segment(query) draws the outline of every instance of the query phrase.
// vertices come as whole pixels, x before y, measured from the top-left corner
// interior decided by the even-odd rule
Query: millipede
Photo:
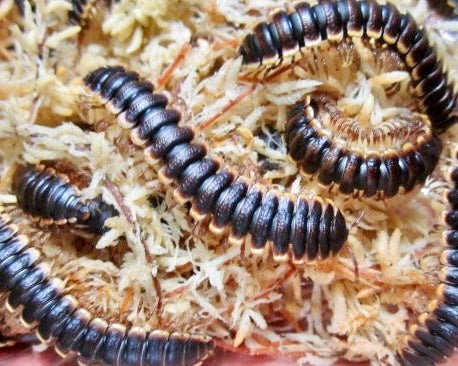
[[[83,201],[77,188],[69,182],[68,176],[61,174],[57,174],[53,168],[47,168],[43,165],[35,166],[18,166],[14,174],[13,181],[13,189],[16,195],[19,207],[24,211],[29,214],[37,221],[44,225],[50,225],[54,224],[58,225],[73,224],[77,227],[96,234],[101,234],[107,230],[105,223],[107,219],[114,216],[118,216],[117,210],[111,205],[104,202],[101,197],[91,200]]]
[[[0,291],[9,293],[7,301],[7,308],[14,313],[21,306],[21,320],[28,328],[37,324],[37,336],[43,343],[54,342],[57,353],[64,357],[73,351],[78,357],[79,363],[83,365],[96,363],[113,366],[123,365],[130,366],[153,366],[198,365],[212,352],[214,345],[212,338],[205,335],[175,332],[171,333],[161,330],[148,331],[140,327],[126,328],[123,324],[109,323],[102,319],[94,316],[87,310],[79,305],[78,301],[71,295],[65,292],[62,283],[59,279],[50,277],[48,267],[39,261],[40,252],[34,248],[29,246],[27,237],[18,233],[18,228],[7,215],[1,214],[0,222]]]
[[[458,343],[458,226],[458,167],[455,167],[450,175],[451,186],[446,196],[450,208],[444,215],[444,220],[448,230],[444,231],[443,238],[446,248],[441,255],[442,270],[439,276],[441,283],[437,289],[437,298],[429,304],[429,312],[420,315],[419,324],[415,324],[410,328],[411,335],[407,337],[404,347],[399,352],[401,363],[406,366],[426,366],[438,364],[453,354]],[[454,155],[455,163],[458,159],[458,153]]]
[[[398,52],[411,76],[411,84],[422,108],[430,118],[434,130],[443,130],[456,122],[457,110],[457,98],[434,48],[430,44],[425,30],[420,28],[409,13],[402,14],[395,6],[389,3],[382,5],[373,0],[341,0],[334,2],[330,0],[324,0],[313,6],[305,2],[296,3],[292,12],[279,11],[272,16],[272,22],[260,22],[243,40],[240,51],[244,64],[260,64],[282,59],[286,56],[296,54],[302,47],[313,47],[326,40],[332,43],[340,42],[345,38],[356,37],[375,41],[390,47]]]
[[[179,111],[166,108],[167,99],[163,94],[153,93],[154,88],[151,83],[139,80],[139,75],[118,66],[107,66],[94,70],[85,77],[84,82],[88,95],[95,98],[117,117],[118,123],[124,128],[131,128],[131,139],[135,144],[144,148],[146,160],[155,165],[162,161],[164,165],[159,172],[159,179],[168,184],[174,180],[178,185],[175,194],[179,202],[192,201],[191,215],[198,221],[210,214],[212,218],[209,228],[213,232],[221,235],[227,226],[231,228],[229,242],[240,244],[249,236],[252,252],[261,253],[267,248],[271,248],[275,260],[285,260],[292,257],[293,261],[301,263],[307,260],[324,259],[340,251],[348,235],[348,229],[343,214],[329,201],[324,200],[319,197],[311,198],[301,196],[297,198],[271,190],[259,184],[251,184],[245,179],[224,168],[220,169],[220,162],[207,156],[207,149],[201,144],[193,143],[194,131],[189,127],[177,126],[181,118]]]
[[[382,198],[395,196],[402,189],[404,193],[412,190],[416,185],[423,184],[427,177],[431,174],[438,162],[442,147],[439,137],[434,134],[425,115],[412,115],[406,120],[394,120],[374,127],[364,128],[353,118],[345,118],[344,114],[338,110],[335,100],[325,94],[315,93],[291,108],[284,133],[289,155],[299,166],[303,173],[316,175],[320,183],[324,185],[337,184],[343,194],[356,194],[372,197],[376,195]]]

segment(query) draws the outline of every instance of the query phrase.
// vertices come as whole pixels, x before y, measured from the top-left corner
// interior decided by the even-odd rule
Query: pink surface
[[[35,352],[31,352],[30,347],[14,347],[10,348],[0,349],[0,366],[77,366],[75,358],[63,359],[50,350],[42,353]],[[274,359],[263,357],[252,357],[236,355],[231,353],[225,353],[224,355],[220,353],[215,356],[204,364],[204,366],[291,366],[297,365],[293,362],[282,359]],[[364,366],[369,365],[366,363],[356,363],[340,362],[335,366]],[[456,357],[443,364],[445,366],[453,366],[458,365],[458,354]]]

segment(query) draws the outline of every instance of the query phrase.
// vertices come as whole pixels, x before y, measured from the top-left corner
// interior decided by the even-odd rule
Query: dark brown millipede
[[[37,324],[37,336],[43,342],[54,341],[56,350],[60,355],[65,356],[71,352],[76,354],[81,365],[98,363],[111,366],[188,366],[200,364],[210,353],[215,345],[211,338],[203,335],[186,333],[171,333],[160,330],[148,331],[139,327],[127,328],[121,324],[109,323],[102,319],[94,316],[88,311],[79,305],[77,300],[65,292],[61,281],[50,277],[48,267],[39,261],[40,253],[34,248],[28,247],[28,238],[18,234],[18,229],[7,215],[0,215],[0,292],[9,292],[7,307],[11,312],[21,307],[21,319],[28,327]]]
[[[325,39],[335,43],[346,37],[363,37],[379,41],[397,50],[402,57],[412,77],[412,85],[422,106],[432,121],[432,129],[425,125],[408,127],[416,138],[400,146],[399,150],[369,155],[356,150],[339,148],[318,119],[324,114],[338,113],[331,102],[316,95],[293,108],[286,126],[286,139],[290,154],[307,174],[316,174],[322,184],[337,183],[341,192],[350,194],[358,191],[370,198],[378,193],[391,198],[401,189],[408,191],[425,180],[437,163],[442,144],[433,132],[443,130],[456,122],[456,98],[434,50],[429,44],[425,31],[419,28],[409,14],[401,14],[392,4],[380,5],[373,1],[323,0],[317,5],[297,4],[293,13],[279,12],[274,15],[272,23],[261,22],[245,39],[241,51],[245,63],[264,62],[277,57],[282,58],[301,47],[310,47]],[[194,132],[190,127],[179,127],[180,113],[167,107],[167,97],[153,92],[153,85],[139,80],[139,76],[120,67],[104,67],[94,71],[85,78],[85,86],[117,117],[121,127],[133,129],[131,135],[134,144],[144,147],[146,158],[153,163],[164,163],[159,175],[163,182],[175,181],[178,185],[177,196],[180,201],[192,200],[192,214],[198,221],[211,214],[210,230],[221,233],[227,225],[231,227],[230,241],[240,243],[249,234],[255,253],[271,245],[275,259],[286,259],[290,254],[295,262],[322,258],[338,252],[347,238],[348,230],[341,212],[331,203],[318,198],[294,198],[246,181],[208,156],[205,146],[193,142]],[[22,320],[28,325],[37,321],[39,338],[44,341],[55,340],[57,351],[62,355],[75,351],[84,365],[99,362],[109,365],[190,365],[203,360],[214,346],[209,337],[184,333],[150,332],[136,327],[128,329],[120,324],[109,324],[80,307],[72,296],[65,294],[59,281],[51,278],[45,266],[38,263],[39,253],[28,247],[26,238],[19,235],[8,217],[1,216],[0,224],[0,291],[9,291],[8,307],[12,310],[22,306]],[[412,328],[412,334],[399,354],[403,365],[434,365],[452,354],[458,341],[458,178],[458,168],[454,168],[450,178],[453,185],[447,196],[450,207],[444,218],[449,228],[443,235],[448,248],[442,256],[443,270],[437,299],[430,304],[430,312],[420,317],[421,324]],[[88,209],[78,204],[77,193],[66,186],[68,197],[47,209],[51,216],[63,210],[72,215],[57,215],[53,220],[89,222]],[[22,198],[23,208],[32,213],[41,206],[33,206],[34,198],[52,178],[29,175],[20,187],[30,187],[17,195]],[[92,1],[73,0],[74,9],[70,16],[75,23],[84,23]],[[373,129],[370,141],[387,133]],[[51,188],[64,186],[56,180],[49,184]],[[99,222],[87,226],[103,227]]]
[[[457,122],[456,96],[434,48],[430,44],[424,29],[420,29],[410,14],[401,14],[395,6],[389,3],[381,5],[374,1],[341,0],[337,1],[322,0],[316,6],[303,2],[296,4],[293,12],[279,11],[272,16],[272,22],[260,22],[244,39],[240,51],[244,64],[260,64],[294,54],[303,47],[314,47],[322,41],[340,42],[345,38],[357,37],[376,41],[375,45],[383,44],[398,52],[411,76],[411,85],[422,109],[430,117],[431,127],[425,125],[413,134],[414,139],[396,150],[370,156],[365,151],[353,151],[339,147],[333,135],[332,122],[326,126],[322,124],[323,117],[342,119],[333,101],[326,97],[312,96],[292,108],[285,130],[285,139],[292,159],[299,162],[304,173],[317,174],[320,182],[326,184],[337,183],[341,191],[348,194],[358,191],[369,197],[379,192],[384,196],[392,197],[401,188],[406,191],[423,182],[427,175],[431,173],[438,161],[441,150],[441,142],[433,133],[445,130]],[[445,220],[450,229],[444,233],[444,241],[451,248],[441,257],[445,267],[440,277],[442,284],[438,290],[438,300],[431,302],[429,313],[420,317],[420,326],[414,326],[405,346],[399,352],[399,361],[406,366],[434,365],[452,354],[458,343],[458,256],[456,249],[458,242],[458,168],[454,169],[451,178],[453,186],[447,197],[451,208],[445,216]],[[385,139],[387,130],[378,131],[376,136],[373,128],[367,145],[371,146],[378,135]],[[351,136],[354,124],[350,122],[346,126],[336,125]],[[405,126],[414,132],[414,126]]]
[[[404,347],[399,352],[402,364],[406,366],[425,366],[434,365],[443,361],[454,353],[458,342],[458,215],[458,167],[455,167],[450,175],[450,189],[446,195],[446,199],[449,205],[449,209],[444,215],[445,224],[448,228],[443,234],[443,240],[447,248],[442,252],[441,261],[443,267],[439,277],[442,283],[437,290],[437,299],[429,303],[429,312],[424,314],[419,317],[420,324],[411,326],[411,335],[407,337]],[[453,157],[458,163],[458,151]]]
[[[240,50],[244,64],[263,63],[296,53],[298,49],[305,47],[313,47],[322,41],[339,42],[348,37],[355,37],[373,40],[386,45],[397,51],[403,60],[411,77],[411,84],[423,110],[430,117],[434,130],[443,130],[457,121],[457,98],[434,48],[430,44],[425,30],[420,28],[409,13],[401,14],[395,6],[389,3],[382,5],[373,0],[341,0],[337,1],[323,0],[313,6],[303,1],[296,4],[293,12],[279,11],[273,15],[271,23],[261,22],[245,37]]]
[[[110,111],[115,114],[120,125],[125,128],[132,128],[131,137],[134,143],[145,148],[145,156],[148,161],[154,164],[162,161],[164,165],[158,174],[161,180],[167,183],[174,181],[178,183],[176,194],[178,201],[192,200],[191,214],[198,220],[202,220],[207,214],[213,216],[209,229],[216,233],[222,233],[225,227],[231,227],[230,242],[241,243],[249,236],[253,252],[261,252],[270,247],[276,260],[283,260],[292,257],[294,262],[302,262],[306,260],[324,259],[340,250],[348,235],[348,230],[342,213],[330,202],[317,197],[311,199],[302,196],[297,198],[271,190],[259,184],[250,184],[242,177],[238,177],[226,168],[221,169],[217,160],[207,156],[207,150],[203,145],[193,142],[194,132],[191,127],[179,127],[180,113],[173,109],[166,109],[167,98],[161,94],[152,93],[154,88],[151,83],[140,81],[137,73],[124,70],[120,67],[102,67],[88,74],[84,80],[89,95],[97,98]]]
[[[38,221],[45,225],[57,224],[58,225],[63,225],[68,223],[73,224],[77,227],[92,233],[101,234],[106,230],[105,222],[108,218],[119,215],[117,211],[112,205],[106,203],[99,197],[93,200],[83,201],[78,190],[74,185],[70,184],[67,176],[60,174],[56,174],[55,170],[51,168],[47,168],[43,165],[34,166],[20,166],[17,168],[13,178],[13,189],[16,195],[19,207]]]
[[[377,195],[382,198],[395,196],[402,189],[404,193],[412,190],[415,186],[423,183],[436,167],[442,149],[441,140],[434,134],[428,120],[422,115],[411,115],[408,121],[398,120],[368,128],[364,128],[352,118],[347,118],[337,108],[336,101],[327,95],[316,93],[295,105],[290,111],[285,129],[285,138],[289,155],[299,166],[303,173],[315,175],[323,185],[337,184],[343,194],[359,194],[369,197]]]

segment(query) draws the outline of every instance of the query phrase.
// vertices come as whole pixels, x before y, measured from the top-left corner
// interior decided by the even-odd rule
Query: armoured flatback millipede
[[[348,118],[337,108],[336,101],[324,94],[313,94],[297,104],[291,109],[285,128],[285,138],[290,158],[297,162],[303,173],[316,176],[319,182],[325,185],[337,184],[341,193],[361,195],[368,197],[388,198],[397,195],[399,191],[408,192],[425,181],[437,165],[442,148],[441,140],[432,130],[428,119],[423,115],[412,115],[406,120],[389,121],[370,128],[362,128],[358,121],[352,118]]]
[[[323,0],[318,4],[298,3],[292,13],[281,11],[274,14],[272,22],[260,22],[244,40],[240,50],[244,64],[259,64],[280,60],[304,47],[312,47],[325,40],[336,43],[346,38],[359,37],[389,47],[400,54],[411,77],[411,84],[423,112],[427,114],[431,122],[420,116],[413,117],[409,133],[413,131],[416,138],[400,145],[398,150],[372,156],[353,150],[344,150],[335,145],[333,139],[326,135],[327,126],[320,125],[320,117],[326,114],[338,115],[334,101],[315,95],[294,107],[287,122],[286,139],[291,157],[300,163],[304,173],[317,174],[321,182],[327,184],[336,183],[343,193],[359,193],[371,198],[379,192],[383,198],[394,196],[401,190],[408,191],[425,180],[437,163],[442,145],[435,133],[443,131],[456,122],[456,97],[434,49],[430,44],[425,31],[419,28],[410,14],[402,14],[391,4],[381,5],[374,1],[341,0],[337,1]],[[154,92],[153,84],[140,80],[139,75],[119,67],[103,67],[92,72],[83,80],[88,91],[113,113],[122,127],[132,128],[131,137],[134,143],[145,148],[145,158],[153,164],[161,162],[163,166],[159,175],[164,182],[174,181],[178,186],[176,193],[178,201],[192,201],[192,215],[199,221],[209,214],[212,219],[210,230],[220,234],[228,225],[231,229],[230,241],[240,243],[249,235],[253,250],[257,252],[271,246],[275,258],[283,260],[291,256],[295,262],[325,258],[339,251],[347,237],[348,231],[343,215],[334,205],[319,198],[300,197],[296,199],[248,182],[209,157],[204,146],[193,142],[194,132],[190,127],[179,127],[180,115],[176,110],[167,108],[167,97]],[[26,240],[15,233],[15,229],[4,217],[0,222],[0,275],[5,278],[4,290],[11,291],[9,303],[12,308],[24,304],[23,317],[25,322],[39,321],[39,335],[44,339],[55,338],[59,352],[76,351],[84,362],[102,361],[107,363],[131,357],[136,360],[126,364],[146,364],[148,347],[157,351],[162,361],[178,362],[176,357],[192,354],[197,362],[201,353],[196,351],[186,351],[186,347],[201,347],[206,353],[213,345],[207,337],[179,335],[175,338],[134,328],[130,330],[95,319],[74,302],[37,262],[37,252],[27,248]],[[454,247],[458,245],[457,210],[458,169],[454,169],[451,179],[454,186],[447,197],[451,208],[445,217],[450,229],[443,236],[449,247],[442,259],[446,267],[441,276],[442,284],[438,291],[438,300],[432,303],[428,314],[420,317],[421,325],[414,328],[405,348],[399,352],[400,362],[406,365],[430,365],[439,362],[452,353],[458,341],[458,304],[456,267],[458,262]],[[396,125],[380,131],[372,130],[371,141],[396,129]],[[75,7],[75,17],[84,13]]]
[[[386,197],[395,196],[401,187],[406,191],[423,182],[436,166],[441,150],[441,142],[434,133],[445,129],[456,122],[456,97],[433,47],[431,47],[424,30],[419,28],[410,14],[402,14],[391,4],[381,5],[374,1],[360,1],[344,0],[334,2],[325,0],[313,6],[303,2],[296,5],[292,14],[281,11],[274,14],[271,23],[261,22],[244,39],[240,51],[245,64],[260,64],[285,57],[303,47],[312,47],[325,40],[335,43],[347,37],[360,37],[374,40],[380,44],[385,44],[398,52],[411,76],[411,84],[422,107],[431,120],[431,126],[427,123],[407,125],[412,141],[406,141],[396,150],[369,155],[362,151],[351,151],[335,144],[332,127],[340,128],[338,135],[351,138],[356,121],[346,122],[332,99],[321,95],[309,97],[291,110],[285,131],[285,138],[291,158],[300,163],[302,170],[309,174],[317,174],[320,182],[324,184],[338,183],[341,191],[348,194],[359,191],[369,198],[379,192]],[[400,354],[400,362],[406,365],[432,365],[451,355],[458,342],[458,297],[454,286],[458,283],[454,267],[458,264],[452,250],[444,253],[443,261],[447,266],[441,277],[444,283],[438,290],[439,300],[432,303],[431,313],[420,318],[422,325],[413,329],[413,334]],[[457,199],[458,169],[451,174],[454,186],[448,196],[452,208],[446,216],[446,222],[452,229],[445,234],[446,243],[453,247],[457,243]],[[379,130],[375,136],[376,128],[369,131],[368,145],[392,132],[397,139],[402,133],[397,125]],[[324,126],[322,121],[327,113],[331,124]],[[361,136],[359,129],[357,133],[359,141]],[[348,125],[342,127],[342,121]]]
[[[436,166],[441,152],[441,142],[435,134],[455,124],[457,119],[457,99],[434,49],[430,44],[424,29],[420,29],[410,14],[401,14],[393,4],[380,5],[375,1],[340,0],[335,2],[324,0],[313,6],[304,2],[298,3],[292,12],[279,11],[272,16],[272,22],[261,22],[245,38],[240,49],[244,64],[261,64],[278,59],[282,60],[287,54],[294,54],[303,47],[313,47],[325,39],[335,44],[348,37],[355,37],[376,41],[375,46],[385,45],[398,52],[411,76],[411,85],[422,109],[429,117],[431,124],[424,120],[419,123],[419,117],[412,118],[412,125],[404,125],[414,139],[410,141],[403,141],[399,149],[370,155],[363,151],[352,151],[339,146],[334,142],[333,127],[342,128],[349,140],[355,132],[361,140],[361,130],[355,130],[356,121],[346,121],[330,97],[312,95],[292,109],[286,126],[285,139],[292,159],[300,163],[303,171],[309,174],[317,174],[320,182],[324,184],[338,183],[341,191],[348,194],[358,191],[369,198],[379,192],[384,197],[395,196],[401,187],[406,191],[423,182]],[[452,354],[458,343],[458,293],[456,289],[458,257],[453,249],[458,243],[458,225],[457,202],[458,168],[454,169],[451,178],[453,187],[447,197],[451,207],[445,218],[451,230],[445,232],[444,239],[451,249],[444,252],[443,261],[445,268],[441,275],[442,284],[438,290],[438,299],[430,305],[431,312],[420,317],[421,326],[414,326],[404,348],[399,353],[399,361],[405,365],[434,365]],[[374,128],[369,132],[369,145],[393,132],[397,139],[403,135],[395,124],[378,130]],[[327,114],[331,123],[325,126],[322,121]]]
[[[454,157],[455,167],[450,175],[450,189],[446,196],[450,208],[444,215],[444,220],[449,229],[443,232],[443,239],[446,249],[442,254],[441,260],[443,268],[440,274],[441,285],[437,288],[437,299],[429,303],[429,312],[419,316],[419,324],[411,326],[411,336],[407,337],[405,345],[399,352],[402,363],[407,366],[426,366],[438,364],[454,353],[458,343],[458,216],[458,152]]]
[[[81,365],[99,363],[109,366],[159,366],[196,365],[206,358],[214,347],[213,339],[203,335],[184,333],[170,333],[160,330],[150,331],[137,327],[127,328],[119,323],[108,323],[102,319],[94,316],[88,311],[79,305],[77,300],[65,291],[61,281],[50,276],[47,266],[39,262],[40,254],[37,250],[28,246],[28,238],[18,234],[18,227],[13,224],[8,216],[0,215],[0,291],[9,292],[7,306],[12,312],[21,307],[21,318],[24,324],[30,326],[37,324],[37,335],[42,342],[54,342],[56,350],[60,355],[65,356],[71,352],[76,354]]]
[[[313,6],[303,2],[295,5],[295,11],[289,14],[283,11],[275,13],[271,23],[261,22],[244,39],[240,51],[245,64],[260,64],[285,57],[303,47],[312,47],[325,40],[335,43],[349,37],[360,37],[386,45],[397,51],[403,60],[411,76],[411,84],[421,105],[430,118],[431,123],[424,118],[419,129],[413,122],[402,128],[415,140],[402,141],[398,149],[388,148],[382,153],[373,146],[375,139],[370,135],[367,151],[357,148],[349,150],[335,142],[337,136],[346,141],[361,139],[361,135],[341,128],[340,112],[330,98],[314,97],[292,109],[286,126],[285,137],[290,156],[301,165],[302,171],[309,174],[317,174],[319,181],[324,184],[337,184],[341,192],[348,194],[360,194],[370,197],[377,195],[383,198],[395,196],[401,190],[405,192],[422,183],[436,166],[442,147],[435,133],[446,128],[456,122],[456,97],[434,49],[430,45],[424,30],[419,28],[410,14],[402,14],[391,4],[381,5],[374,1],[359,1],[345,0],[334,2],[325,0]],[[393,142],[403,136],[399,126],[391,126],[381,131],[379,142],[391,133]],[[334,118],[333,126],[323,125],[323,118],[326,114]]]
[[[271,23],[261,22],[246,36],[240,49],[244,64],[260,64],[277,59],[281,59],[289,54],[296,54],[300,48],[317,46],[321,41],[339,42],[348,37],[355,37],[373,40],[386,45],[397,51],[402,58],[411,76],[411,83],[416,96],[425,112],[430,118],[434,129],[439,130],[445,129],[456,121],[456,96],[447,75],[438,59],[435,49],[431,46],[425,30],[420,28],[409,13],[403,14],[392,4],[379,5],[375,0],[360,1],[352,0],[342,0],[336,1],[324,0],[313,6],[303,1],[294,6],[295,11],[289,14],[282,10],[273,15]]]
[[[158,175],[167,184],[174,180],[178,185],[176,196],[179,201],[192,200],[191,214],[198,220],[202,220],[208,214],[213,218],[209,229],[216,233],[221,233],[225,227],[230,226],[231,232],[229,242],[242,243],[248,234],[251,238],[251,247],[254,252],[262,252],[271,245],[274,258],[278,260],[286,260],[290,255],[295,262],[326,258],[340,250],[348,235],[348,230],[342,213],[330,202],[317,197],[312,199],[303,196],[296,198],[271,190],[259,184],[250,184],[242,177],[238,177],[227,168],[221,168],[217,160],[208,156],[205,146],[192,142],[194,135],[192,128],[178,126],[180,114],[177,110],[166,108],[167,99],[164,95],[152,92],[154,88],[151,83],[139,80],[138,74],[119,67],[102,67],[90,73],[84,80],[88,95],[97,98],[111,112],[116,115],[120,125],[125,128],[132,128],[131,138],[134,143],[145,148],[145,158],[154,165],[161,161],[164,165]]]
[[[27,167],[19,166],[16,170],[13,182],[13,189],[17,197],[19,207],[43,224],[48,225],[52,224],[63,225],[68,223],[73,224],[77,227],[96,234],[101,234],[106,231],[105,222],[108,218],[119,215],[117,211],[113,206],[106,203],[99,197],[93,200],[82,201],[78,189],[73,185],[69,183],[69,179],[64,175],[56,173],[54,169],[40,165],[36,167],[29,166]]]

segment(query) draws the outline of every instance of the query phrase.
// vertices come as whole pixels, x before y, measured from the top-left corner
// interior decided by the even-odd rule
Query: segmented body
[[[95,364],[133,366],[171,366],[196,365],[206,358],[214,347],[212,339],[203,335],[183,333],[170,333],[158,330],[149,332],[142,328],[135,327],[128,329],[119,323],[110,324],[102,319],[92,316],[90,312],[81,307],[73,296],[66,294],[60,281],[50,277],[47,267],[39,262],[40,252],[29,247],[27,238],[17,234],[17,229],[6,215],[1,215],[0,220],[0,292],[9,292],[7,306],[12,312],[22,306],[21,318],[26,325],[38,324],[37,335],[42,342],[55,341],[56,351],[63,356],[71,352],[76,353],[81,364]]]
[[[68,178],[63,175],[56,175],[53,169],[47,169],[43,166],[31,167],[20,167],[16,170],[13,184],[13,188],[17,197],[19,207],[36,219],[47,225],[54,224],[62,225],[70,223],[89,232],[100,234],[106,231],[105,222],[108,218],[119,215],[117,211],[113,206],[106,203],[100,197],[93,200],[83,201],[76,187],[69,183]]]
[[[356,37],[374,41],[395,50],[401,57],[411,77],[411,84],[421,107],[431,120],[431,128],[425,125],[415,132],[415,126],[409,127],[414,139],[399,147],[397,151],[388,151],[382,154],[364,151],[364,148],[372,148],[378,137],[386,138],[390,130],[398,137],[402,131],[392,129],[384,130],[373,129],[362,140],[361,129],[351,121],[343,121],[335,105],[326,98],[318,97],[295,106],[290,114],[285,133],[290,156],[301,165],[303,172],[317,175],[321,183],[327,184],[336,183],[342,192],[350,194],[356,190],[369,197],[379,192],[388,197],[395,195],[401,188],[406,191],[423,182],[436,166],[441,150],[441,142],[433,133],[444,130],[457,122],[457,98],[434,49],[430,44],[424,29],[420,29],[410,14],[401,14],[396,7],[389,3],[381,5],[375,1],[340,0],[336,1],[322,0],[316,6],[303,2],[296,4],[292,13],[281,11],[274,14],[271,22],[261,22],[245,37],[240,49],[244,64],[259,64],[283,58],[290,54],[294,54],[303,47],[313,47],[323,41],[340,42],[345,38]],[[400,351],[400,362],[405,365],[434,365],[452,354],[458,342],[458,305],[457,276],[458,256],[454,248],[458,246],[458,167],[451,176],[453,186],[448,196],[451,209],[446,216],[446,222],[451,229],[444,234],[444,239],[450,248],[442,257],[445,268],[441,275],[442,284],[438,291],[439,299],[431,304],[431,312],[420,317],[421,325],[415,326],[405,348]],[[366,139],[366,144],[358,151],[350,151],[346,145],[349,140],[343,141],[341,147],[336,140],[342,132],[350,141],[355,131],[359,142]],[[333,135],[335,125],[341,129]],[[338,119],[339,123],[333,124],[332,119]],[[452,0],[448,5],[456,6]]]
[[[153,93],[153,85],[147,82],[141,81],[136,73],[127,71],[120,67],[102,67],[92,72],[85,78],[84,82],[90,94],[99,98],[108,110],[115,114],[121,126],[125,128],[132,128],[131,137],[134,143],[145,148],[146,159],[152,163],[162,162],[163,166],[158,175],[166,184],[175,181],[178,185],[176,196],[181,201],[191,200],[192,204],[191,214],[200,221],[208,214],[213,218],[209,228],[216,233],[220,233],[227,227],[231,228],[229,241],[240,244],[249,235],[252,250],[257,253],[271,246],[275,260],[282,260],[292,257],[294,261],[299,262],[320,258],[324,259],[340,250],[348,235],[348,231],[343,215],[334,205],[319,198],[311,199],[304,197],[294,198],[275,191],[269,191],[263,186],[249,183],[226,168],[221,168],[217,160],[207,156],[206,147],[193,141],[194,135],[192,128],[179,126],[180,115],[175,109],[166,109],[167,99],[161,94]]]
[[[407,338],[405,346],[399,352],[403,366],[428,366],[438,364],[453,354],[458,344],[458,167],[455,167],[450,176],[451,186],[447,196],[449,209],[444,216],[445,222],[448,228],[442,236],[447,249],[442,253],[441,262],[444,266],[440,274],[441,283],[437,291],[437,299],[429,303],[429,312],[424,314],[419,317],[420,324],[412,326],[411,335]],[[454,158],[458,163],[458,154]]]
[[[374,40],[395,49],[401,56],[410,74],[412,87],[424,111],[430,118],[434,129],[442,130],[456,122],[456,112],[457,98],[434,49],[430,44],[424,29],[420,29],[410,14],[401,14],[397,8],[391,4],[381,5],[373,0],[341,0],[334,2],[330,0],[324,0],[313,6],[305,2],[298,3],[290,14],[280,11],[273,15],[271,23],[261,22],[245,38],[240,49],[244,64],[260,63],[281,58],[303,47],[312,47],[323,41],[338,42],[347,37],[357,37]]]
[[[400,120],[365,129],[352,118],[347,118],[338,110],[335,99],[322,94],[315,94],[298,103],[291,109],[285,129],[285,138],[290,157],[297,162],[303,173],[315,175],[323,185],[337,184],[343,194],[360,194],[370,198],[376,195],[382,198],[395,196],[401,188],[405,193],[411,190],[417,185],[424,183],[425,179],[434,169],[438,161],[442,148],[441,141],[433,132],[426,118],[419,115],[411,116],[408,121]]]

